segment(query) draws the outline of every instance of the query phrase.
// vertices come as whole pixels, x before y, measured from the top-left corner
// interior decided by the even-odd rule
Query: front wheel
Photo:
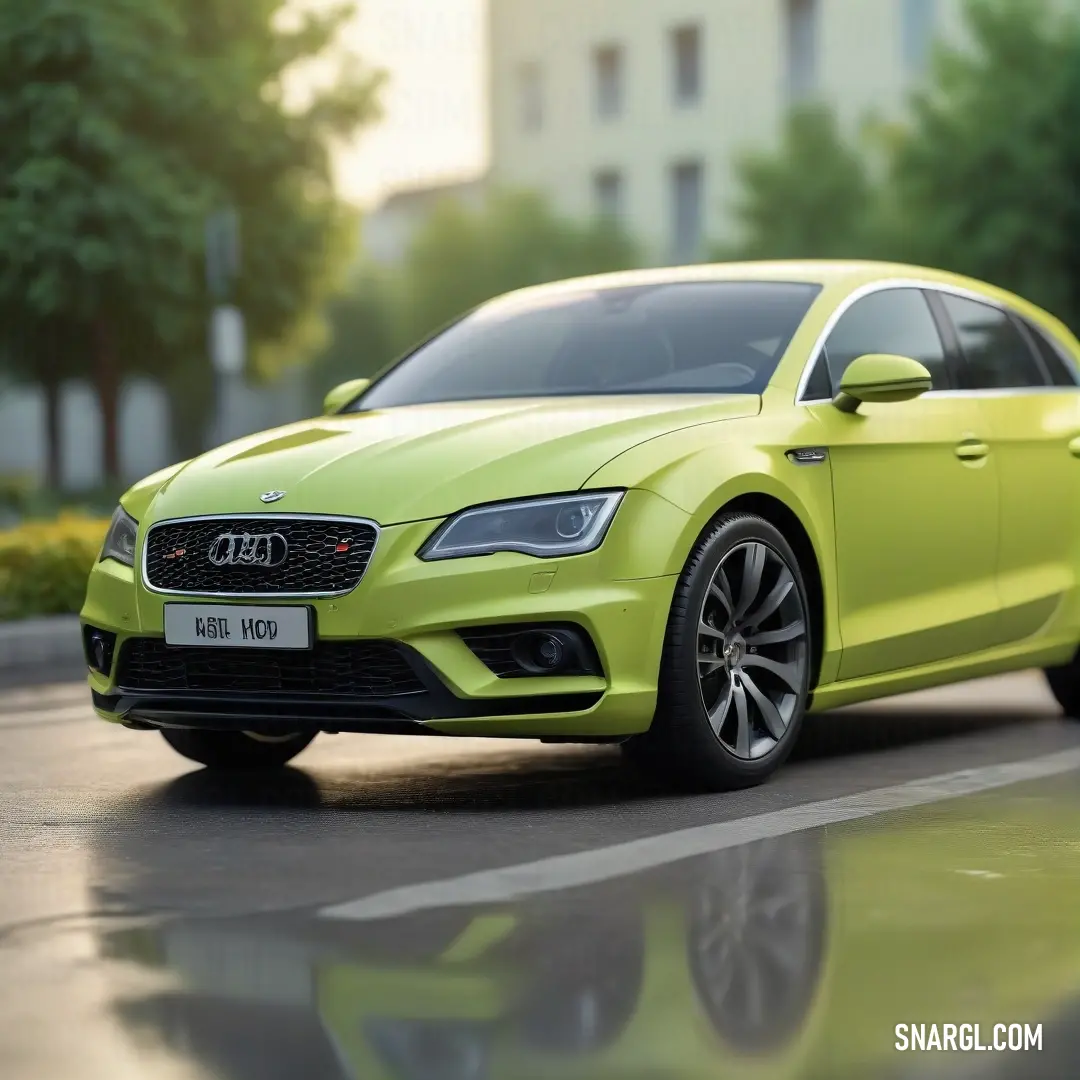
[[[746,787],[762,782],[785,761],[797,737],[808,701],[810,682],[810,611],[802,574],[791,547],[776,527],[756,515],[732,512],[719,518],[694,549],[676,588],[660,667],[658,708],[651,730],[625,747],[636,763],[656,766],[679,783],[715,791]]]
[[[213,769],[245,771],[281,768],[307,747],[315,737],[315,733],[294,733],[278,736],[266,736],[248,732],[196,729],[162,728],[162,734],[168,744],[182,756]]]

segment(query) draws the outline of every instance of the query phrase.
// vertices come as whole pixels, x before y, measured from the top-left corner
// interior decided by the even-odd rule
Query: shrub
[[[108,524],[107,520],[68,514],[51,521],[33,521],[0,533],[0,619],[7,620],[54,614],[78,613],[83,603],[88,575],[99,553]]]

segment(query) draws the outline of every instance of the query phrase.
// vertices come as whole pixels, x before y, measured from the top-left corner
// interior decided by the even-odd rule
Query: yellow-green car
[[[147,478],[124,494],[90,582],[82,616],[94,706],[105,719],[161,732],[178,752],[213,767],[281,766],[321,731],[387,731],[621,742],[633,756],[693,785],[721,789],[761,782],[788,756],[805,712],[1025,666],[1051,667],[1051,686],[1068,713],[1080,712],[1077,481],[1080,471],[1079,343],[1059,321],[1016,296],[954,275],[901,265],[826,262],[737,264],[619,274],[522,290],[478,308],[378,375],[331,391],[322,417],[239,440]]]

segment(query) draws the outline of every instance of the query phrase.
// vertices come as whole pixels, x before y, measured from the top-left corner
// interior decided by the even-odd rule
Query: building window
[[[520,126],[526,132],[536,132],[542,129],[544,121],[544,96],[543,75],[540,63],[533,61],[522,63],[518,70],[518,98]]]
[[[703,85],[702,49],[702,36],[700,27],[696,25],[677,27],[672,34],[672,45],[674,80],[674,97],[677,105],[693,105],[701,100]]]
[[[671,171],[672,217],[672,255],[677,262],[692,262],[700,258],[703,241],[704,207],[704,168],[700,162],[684,162],[674,166]]]
[[[921,74],[926,70],[931,53],[936,30],[937,14],[937,0],[899,0],[900,28],[900,38],[903,62],[906,70],[913,74]]]
[[[623,51],[619,46],[606,45],[594,49],[594,78],[596,115],[602,119],[611,119],[621,114],[623,106],[623,92],[624,68]]]
[[[624,191],[623,176],[618,170],[606,169],[596,173],[593,178],[594,202],[597,216],[601,218],[616,221],[622,217]]]
[[[787,89],[789,102],[794,104],[806,100],[816,92],[818,71],[818,0],[785,0],[786,9],[787,63]]]

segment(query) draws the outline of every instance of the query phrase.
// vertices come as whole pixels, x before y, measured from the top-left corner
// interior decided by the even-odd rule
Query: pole
[[[234,208],[226,207],[210,215],[205,226],[206,272],[207,289],[213,303],[209,325],[209,353],[215,376],[216,411],[213,440],[220,444],[230,439],[229,423],[230,405],[234,401],[243,377],[246,361],[246,330],[242,311],[233,303],[235,285],[241,271],[241,246],[239,217]]]

